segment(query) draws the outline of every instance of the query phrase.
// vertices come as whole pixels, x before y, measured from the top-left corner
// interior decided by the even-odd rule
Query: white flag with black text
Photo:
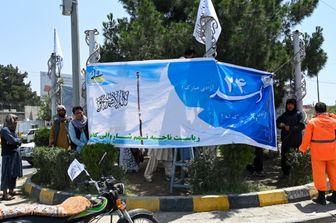
[[[82,171],[83,171],[85,167],[84,164],[80,163],[77,159],[74,159],[72,163],[70,165],[67,172],[68,172],[68,174],[72,182]]]
[[[54,52],[57,57],[58,55],[58,60],[57,62],[60,68],[60,70],[63,66],[63,53],[61,47],[60,42],[57,31],[56,30],[55,28],[54,31],[54,47],[53,54]]]
[[[197,17],[194,29],[193,35],[199,43],[205,44],[206,43],[205,30],[205,25],[206,21],[211,23],[211,30],[214,38],[217,43],[217,41],[221,32],[221,26],[218,19],[216,12],[212,3],[211,0],[200,0],[200,2],[198,10]]]
[[[55,56],[60,56],[63,60],[63,53],[61,47],[60,42],[57,31],[56,30],[55,28],[54,31],[54,48],[53,52],[57,55]]]

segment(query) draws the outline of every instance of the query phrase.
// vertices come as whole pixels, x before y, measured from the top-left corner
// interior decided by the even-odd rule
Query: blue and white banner
[[[272,75],[266,72],[219,62],[213,59],[197,58],[193,59],[182,59],[92,64],[87,67],[87,101],[89,124],[90,142],[111,143],[119,147],[146,148],[167,148],[190,147],[238,143],[247,144],[273,150],[276,150],[276,135],[275,116]]]

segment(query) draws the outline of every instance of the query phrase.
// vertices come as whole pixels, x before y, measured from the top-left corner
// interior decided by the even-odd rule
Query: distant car
[[[30,129],[27,134],[23,134],[22,137],[22,141],[28,143],[34,141],[35,137],[35,134],[37,129]]]
[[[33,142],[29,143],[22,143],[20,147],[19,146],[19,151],[21,155],[22,160],[24,160],[28,162],[29,164],[33,165],[32,158],[33,149],[35,148],[35,143]]]

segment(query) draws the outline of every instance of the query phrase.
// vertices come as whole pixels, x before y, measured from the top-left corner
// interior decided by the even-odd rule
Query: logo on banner
[[[103,76],[103,73],[99,70],[95,70],[91,72],[91,74],[90,78],[92,81],[100,83],[100,82],[104,82],[105,80]]]
[[[112,92],[105,94],[102,95],[97,98],[96,97],[97,108],[97,112],[99,112],[105,110],[109,108],[120,109],[118,108],[127,106],[128,103],[129,91],[120,90],[118,91]]]

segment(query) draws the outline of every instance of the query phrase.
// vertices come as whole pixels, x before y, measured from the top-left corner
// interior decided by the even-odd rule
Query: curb
[[[143,208],[152,211],[175,212],[200,212],[224,210],[267,206],[281,204],[292,203],[310,199],[317,194],[317,192],[312,183],[305,185],[281,189],[266,191],[240,194],[218,195],[213,195],[177,196],[147,196],[141,197],[125,196],[124,199],[128,209]],[[31,177],[29,177],[24,185],[24,190],[29,196],[31,198],[45,204],[59,204],[69,197],[73,196],[76,194],[44,188],[31,182]]]

